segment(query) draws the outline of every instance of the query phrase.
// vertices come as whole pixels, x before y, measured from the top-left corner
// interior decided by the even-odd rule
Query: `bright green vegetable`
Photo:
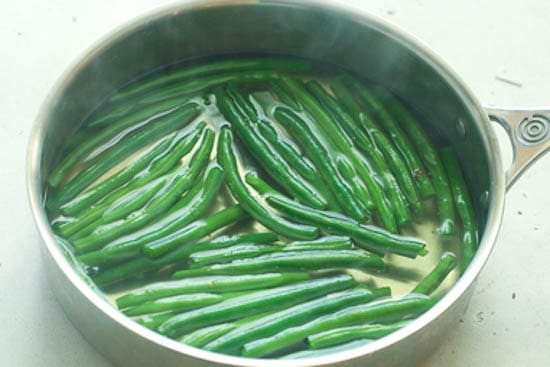
[[[270,80],[267,85],[271,92],[285,105],[296,111],[300,112],[304,110],[302,106],[295,98],[293,98],[285,84],[276,78],[275,80]]]
[[[142,155],[137,159],[93,188],[78,196],[61,207],[61,210],[64,215],[75,215],[88,208],[107,194],[115,190],[127,182],[138,173],[147,167],[156,157],[170,149],[175,137],[175,133],[163,139],[147,152]]]
[[[57,187],[82,159],[103,145],[109,146],[110,141],[118,142],[122,138],[136,132],[138,129],[155,121],[158,116],[155,112],[150,114],[135,113],[124,116],[116,123],[94,134],[91,134],[79,144],[75,145],[72,150],[68,153],[53,171],[48,180],[49,184],[53,187]],[[182,98],[177,98],[178,104],[183,102]]]
[[[445,252],[438,263],[432,271],[424,277],[420,283],[411,291],[411,293],[418,294],[422,294],[429,295],[437,289],[445,279],[450,272],[455,268],[457,263],[456,257],[453,253]]]
[[[107,286],[132,277],[150,271],[157,270],[180,263],[187,258],[189,254],[202,250],[209,249],[226,247],[242,243],[270,243],[277,239],[276,235],[272,233],[253,233],[226,238],[225,236],[215,240],[199,243],[195,243],[180,247],[157,259],[151,259],[145,256],[139,257],[100,272],[94,279],[96,283],[102,286]],[[230,207],[222,211],[224,216],[232,215],[233,223],[245,217],[245,213],[239,207]]]
[[[389,169],[386,159],[377,146],[385,147],[376,139],[379,131],[370,128],[364,133],[360,128],[361,123],[357,123],[354,119],[360,116],[351,117],[327,91],[316,81],[312,80],[307,83],[306,86],[310,92],[314,95],[325,108],[342,130],[349,134],[354,146],[359,150],[361,150],[357,145],[367,143],[363,147],[362,152],[371,149],[373,151],[367,151],[366,157],[370,159],[373,167],[371,171],[381,175],[384,182],[384,190],[387,194],[395,213],[396,218],[400,224],[406,224],[410,219],[410,215],[407,204],[403,196],[407,191],[400,185],[396,179],[397,175],[402,175],[400,171],[392,173]],[[416,201],[412,201],[413,208],[418,211],[420,203],[417,197]],[[413,194],[416,193],[413,186]],[[381,153],[382,157],[376,156]]]
[[[398,300],[387,300],[354,306],[338,311],[332,314],[320,317],[314,320],[298,326],[288,328],[272,336],[262,339],[255,340],[244,345],[242,352],[242,356],[249,357],[262,357],[273,353],[288,347],[304,340],[307,336],[332,328],[340,327],[373,322],[394,322],[407,318],[411,318],[429,309],[436,302],[425,296],[414,296],[408,296]]]
[[[266,273],[266,274],[227,276],[209,276],[179,280],[164,281],[151,284],[139,289],[130,291],[130,292],[116,299],[117,307],[120,309],[138,305],[155,299],[183,294],[202,292],[217,293],[222,293],[254,290],[292,283],[309,279],[311,277],[306,273]]]
[[[354,305],[366,303],[374,299],[377,296],[371,291],[364,288],[355,288],[341,293],[331,294],[314,300],[299,304],[281,311],[276,312],[249,323],[245,323],[211,342],[204,347],[205,349],[221,353],[238,354],[242,346],[247,343],[260,338],[268,337],[288,328],[308,322],[318,317],[332,313],[340,309]]]
[[[316,210],[297,203],[277,193],[271,188],[267,184],[263,183],[263,185],[254,187],[265,197],[268,204],[299,221],[312,224],[327,232],[344,235],[348,235],[357,240],[355,243],[360,246],[378,253],[393,253],[408,257],[414,258],[419,255],[423,256],[428,253],[425,249],[425,244],[422,240],[405,237],[393,234],[374,226],[364,225],[350,218],[334,212]]]
[[[191,254],[189,257],[189,267],[192,268],[201,268],[200,267],[214,264],[227,263],[237,259],[250,258],[270,253],[281,251],[285,247],[278,245],[268,245],[246,244],[241,244],[221,249],[207,250]]]
[[[190,190],[170,209],[168,213],[157,221],[137,232],[129,239],[124,237],[111,243],[102,249],[79,256],[79,260],[85,264],[91,266],[101,265],[102,266],[122,260],[133,256],[137,254],[145,244],[162,238],[187,225],[198,218],[208,210],[218,193],[224,177],[223,171],[214,161],[206,170],[203,180],[197,184]]]
[[[410,218],[410,213],[403,210],[402,205],[406,205],[406,201],[402,200],[403,194],[415,212],[421,212],[421,206],[420,199],[411,175],[405,162],[394,145],[377,124],[366,113],[362,112],[358,116],[354,116],[359,120],[361,125],[382,152],[397,182],[396,186],[394,182],[392,187],[388,187],[388,194],[393,193],[392,198],[392,203],[401,223],[406,223]],[[353,83],[353,87],[363,101],[370,102],[370,94],[361,83]]]
[[[316,240],[312,241],[303,241],[297,245],[292,243],[284,245],[270,245],[244,244],[232,246],[227,248],[202,251],[194,253],[189,256],[189,264],[191,268],[195,268],[215,264],[227,263],[237,259],[251,258],[271,253],[279,252],[292,251],[331,250],[353,250],[353,245],[349,237],[346,242],[340,240],[334,241],[327,240],[321,241]]]
[[[159,190],[167,184],[171,175],[166,175],[140,187],[127,195],[117,200],[108,208],[104,211],[100,220],[93,223],[93,226],[97,228],[101,225],[111,223],[117,220],[125,218],[133,212],[141,208],[145,205],[157,194]]]
[[[349,183],[351,188],[359,203],[363,206],[365,211],[369,213],[376,208],[373,201],[371,196],[363,182],[360,178],[356,173],[353,168],[349,163],[344,160],[340,160],[337,164],[339,172],[345,180]]]
[[[127,103],[115,109],[105,111],[103,110],[86,121],[85,126],[90,129],[105,128],[105,129],[122,124],[129,123],[138,123],[169,112],[173,109],[178,108],[189,100],[180,96],[175,96],[177,97],[165,99],[153,104],[137,106],[131,103]]]
[[[289,77],[283,77],[282,80],[292,91],[294,96],[304,105],[305,110],[309,112],[315,121],[325,133],[326,135],[346,157],[355,168],[371,194],[378,211],[383,224],[391,232],[396,232],[397,228],[395,224],[394,215],[386,198],[382,187],[375,181],[374,177],[377,173],[366,162],[361,156],[360,152],[354,147],[352,142],[345,132],[339,128],[330,115],[325,112],[312,95],[310,95],[300,82]]]
[[[331,159],[329,153],[308,126],[305,121],[288,109],[279,107],[275,109],[274,115],[275,119],[289,130],[298,141],[318,169],[319,173],[342,208],[351,216],[360,220],[366,219],[366,214],[361,206],[357,201],[351,189],[346,183],[338,172],[335,161]]]
[[[242,141],[249,151],[265,169],[272,178],[282,187],[288,192],[299,200],[307,204],[316,208],[324,208],[327,204],[323,197],[319,194],[313,186],[299,176],[294,171],[282,157],[264,140],[258,134],[254,126],[243,111],[245,106],[244,97],[233,88],[227,87],[227,94],[220,90],[216,92],[217,103],[218,107],[223,114],[230,122],[233,130]],[[256,114],[256,111],[250,111],[249,114]]]
[[[272,124],[266,120],[259,120],[257,124],[258,131],[278,152],[297,172],[310,182],[313,181],[318,180],[319,176],[318,172],[316,170],[314,165],[302,155],[299,151],[278,135],[278,133],[274,128]]]
[[[123,312],[128,316],[137,316],[145,314],[150,314],[169,311],[172,312],[181,312],[199,308],[218,303],[226,299],[224,295],[208,293],[193,293],[191,294],[183,294],[156,299],[130,308]]]
[[[387,108],[400,123],[403,129],[415,144],[417,151],[421,157],[430,174],[436,194],[438,204],[440,220],[440,226],[438,230],[442,235],[453,235],[455,232],[455,216],[452,196],[450,187],[445,170],[442,164],[438,153],[431,140],[423,129],[421,125],[403,105],[398,99],[386,90],[378,87],[374,93],[386,103]]]
[[[218,144],[218,160],[226,172],[227,182],[232,194],[247,213],[248,213],[259,222],[269,229],[285,237],[299,239],[316,239],[318,231],[315,227],[301,225],[289,222],[271,212],[250,194],[239,173],[233,149],[233,137],[230,129],[224,126],[220,132]]]
[[[231,275],[234,274],[250,274],[277,271],[308,271],[340,269],[379,270],[384,269],[384,262],[379,256],[371,254],[358,250],[310,250],[308,251],[285,251],[272,253],[250,258],[246,258],[238,259],[228,263],[221,263],[194,269],[182,270],[175,273],[173,278],[178,279],[193,276],[223,274]]]
[[[463,254],[461,268],[462,272],[468,267],[474,256],[478,246],[478,232],[476,216],[465,180],[456,154],[451,147],[447,147],[440,150],[440,155],[447,174],[453,195],[454,203],[462,223],[462,236]]]
[[[240,319],[236,321],[229,323],[218,324],[198,329],[181,337],[180,342],[196,347],[201,347],[218,338],[232,330],[245,324],[252,322],[269,314],[272,312],[267,312],[260,314],[254,315]]]
[[[198,141],[206,125],[204,122],[200,122],[185,134],[177,134],[170,147],[165,151],[154,159],[147,167],[132,178],[132,180],[125,185],[118,188],[111,186],[109,179],[84,192],[62,206],[62,212],[66,215],[81,215],[62,226],[55,229],[68,238],[100,218],[103,213],[112,203],[133,191],[159,177],[171,171],[181,159],[183,157],[190,152]],[[95,203],[95,199],[91,200],[95,189],[110,191],[100,202]],[[102,185],[108,186],[103,188]],[[81,213],[85,208],[85,212]]]
[[[185,335],[179,339],[179,341],[190,346],[200,348],[212,341],[236,328],[238,326],[233,323],[225,323],[223,324],[214,325],[199,329],[191,333]]]
[[[298,249],[302,248],[313,249],[336,249],[340,248],[345,249],[352,249],[353,244],[349,236],[325,236],[314,240],[304,241],[294,241],[284,245],[285,249]]]
[[[203,220],[198,220],[183,228],[174,232],[167,236],[146,244],[142,247],[142,251],[150,258],[157,258],[180,246],[210,234],[222,227],[232,223],[238,218],[242,218],[242,210],[240,206],[229,207],[232,211],[223,210]]]
[[[190,103],[166,115],[164,115],[156,119],[145,128],[129,136],[107,151],[92,164],[80,172],[60,189],[52,199],[48,203],[48,207],[52,209],[57,208],[70,200],[104,174],[123,160],[141,148],[170,133],[187,125],[197,117],[199,112],[199,105]]]
[[[150,315],[146,315],[135,317],[134,320],[141,325],[148,328],[152,330],[156,330],[162,323],[176,315],[177,315],[177,312],[167,312],[162,314]]]
[[[219,73],[258,70],[273,70],[291,72],[305,72],[311,70],[312,66],[310,62],[303,60],[298,60],[285,58],[261,57],[259,58],[249,58],[245,59],[241,58],[217,61],[199,65],[187,67],[159,75],[154,75],[153,77],[130,85],[110,98],[112,102],[126,99],[133,96],[141,94],[155,91],[168,85],[176,84],[188,79],[199,80],[200,77]]]
[[[338,328],[330,329],[307,337],[307,342],[311,349],[319,349],[343,344],[354,340],[369,339],[378,339],[402,328],[409,324],[411,321],[402,321],[390,324],[370,324],[349,326]]]
[[[316,279],[256,292],[232,298],[215,305],[177,315],[169,319],[160,325],[158,329],[162,334],[172,337],[176,337],[185,333],[199,328],[256,314],[271,310],[281,309],[333,292],[346,289],[354,285],[354,279],[348,275],[340,275],[331,277]]]
[[[266,81],[279,78],[279,74],[273,71],[260,70],[256,71],[251,71],[235,72],[214,75],[188,81],[164,88],[161,92],[153,93],[146,95],[138,99],[137,103],[142,104],[158,103],[163,100],[180,96],[189,96],[210,91],[221,85],[226,85],[230,83],[239,84],[262,83]]]
[[[134,231],[149,223],[171,207],[177,201],[181,194],[188,190],[196,179],[208,164],[210,155],[214,142],[214,134],[211,129],[205,130],[203,141],[195,153],[189,165],[183,166],[172,175],[164,187],[159,190],[155,195],[144,207],[133,213],[124,220],[103,226],[97,227],[89,236],[73,241],[72,244],[79,253],[85,253],[100,248],[108,242]]]
[[[403,130],[397,121],[380,101],[376,97],[374,91],[369,89],[363,84],[358,82],[357,84],[360,85],[364,99],[370,108],[377,116],[381,125],[385,130],[393,142],[400,155],[407,165],[409,173],[413,179],[422,197],[425,198],[435,195],[435,190],[429,178],[426,174],[426,169],[412,142]]]

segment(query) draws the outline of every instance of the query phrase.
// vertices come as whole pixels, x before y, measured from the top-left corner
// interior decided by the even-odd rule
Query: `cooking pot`
[[[37,226],[44,241],[43,252],[49,280],[59,302],[70,319],[90,343],[115,364],[123,366],[247,366],[286,367],[311,366],[389,366],[414,365],[426,357],[465,311],[476,281],[495,244],[504,209],[505,192],[528,166],[550,149],[550,109],[484,109],[468,88],[448,66],[420,42],[362,10],[326,1],[236,0],[232,1],[193,1],[167,7],[125,25],[98,43],[63,75],[43,105],[29,142],[27,180],[30,202]],[[426,127],[453,144],[462,162],[478,216],[481,220],[479,250],[470,266],[447,294],[430,310],[403,329],[368,345],[322,357],[286,361],[248,359],[213,353],[188,346],[166,338],[137,324],[111,306],[74,264],[74,259],[56,243],[44,208],[45,180],[64,140],[79,127],[79,122],[107,95],[129,81],[154,69],[183,60],[207,56],[240,53],[263,52],[298,56],[335,64],[373,81],[381,83],[406,100],[411,101],[428,122]],[[509,134],[515,159],[506,173],[502,168],[499,149],[491,121],[501,124]]]

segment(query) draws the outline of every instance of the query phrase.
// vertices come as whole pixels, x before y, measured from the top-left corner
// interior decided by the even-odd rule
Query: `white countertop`
[[[72,326],[56,303],[45,279],[40,256],[40,239],[35,229],[27,203],[25,183],[25,158],[28,135],[40,105],[54,82],[69,64],[95,41],[116,26],[163,2],[148,0],[74,1],[64,0],[22,0],[4,3],[0,26],[0,92],[0,152],[2,157],[0,203],[0,236],[3,240],[0,250],[0,366],[54,366],[107,367],[112,365],[93,350]],[[469,309],[442,345],[421,367],[429,367],[526,366],[535,367],[550,366],[550,212],[550,155],[531,168],[508,193],[502,230],[496,248],[481,275]],[[422,39],[441,55],[470,86],[483,103],[497,105],[550,105],[550,2],[543,0],[506,1],[498,0],[475,1],[401,0],[356,1],[361,5]]]

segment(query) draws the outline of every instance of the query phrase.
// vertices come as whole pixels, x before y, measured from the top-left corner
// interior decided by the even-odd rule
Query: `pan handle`
[[[511,165],[506,172],[506,186],[507,190],[512,186],[525,170],[537,160],[550,150],[550,109],[518,109],[498,108],[492,107],[486,109],[490,120],[499,124],[504,128],[510,138],[513,150],[513,160]]]

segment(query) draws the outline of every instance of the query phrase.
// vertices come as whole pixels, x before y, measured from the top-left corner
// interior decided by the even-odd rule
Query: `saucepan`
[[[115,364],[127,366],[255,366],[278,367],[319,366],[383,366],[414,365],[427,356],[464,312],[472,295],[476,280],[495,245],[504,210],[505,192],[528,166],[550,149],[550,109],[485,109],[462,81],[440,58],[414,38],[362,10],[328,1],[235,0],[231,1],[188,1],[161,9],[121,27],[94,46],[63,75],[45,102],[36,122],[29,144],[27,182],[32,212],[44,243],[43,254],[51,286],[69,318],[92,345]],[[92,288],[54,238],[44,208],[45,181],[64,139],[78,129],[78,122],[104,98],[118,87],[147,72],[178,61],[207,56],[240,53],[249,51],[294,55],[339,65],[357,74],[386,86],[407,101],[413,101],[416,108],[432,122],[426,129],[432,129],[454,145],[465,170],[465,174],[481,224],[481,241],[474,260],[451,290],[429,311],[401,330],[368,345],[322,357],[286,361],[249,359],[217,354],[190,347],[163,337],[135,323],[114,308]],[[501,124],[510,136],[515,159],[507,172],[503,170],[493,122]]]

